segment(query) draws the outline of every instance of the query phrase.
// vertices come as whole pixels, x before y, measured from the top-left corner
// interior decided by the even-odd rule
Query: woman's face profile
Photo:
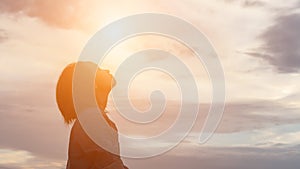
[[[95,85],[96,99],[97,97],[98,106],[103,110],[105,109],[107,102],[107,98],[109,93],[116,83],[115,79],[114,78],[109,72],[109,70],[105,70],[98,68],[96,75],[95,82],[96,83]]]
[[[112,88],[113,87],[115,86],[116,82],[113,76],[111,75],[113,74],[110,74],[109,70],[101,69],[99,68],[97,72],[96,79],[96,89],[99,89],[105,91],[103,92],[107,91],[109,92]]]

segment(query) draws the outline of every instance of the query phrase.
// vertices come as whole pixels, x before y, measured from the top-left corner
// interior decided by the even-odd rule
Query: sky
[[[206,118],[211,100],[212,89],[209,77],[203,65],[191,50],[175,40],[155,35],[146,35],[127,39],[113,48],[100,65],[102,68],[109,69],[113,75],[120,64],[134,52],[147,49],[156,48],[172,53],[190,68],[196,81],[199,94],[199,102],[189,104],[199,104],[199,115],[192,130],[180,145],[162,155],[146,159],[123,159],[130,169],[141,168],[149,169],[158,168],[196,168],[229,169],[250,168],[295,169],[300,167],[300,90],[296,84],[300,84],[300,41],[298,37],[300,33],[300,0],[279,1],[253,0],[166,0],[162,1],[152,0],[113,1],[99,0],[64,0],[21,0],[17,1],[1,0],[0,5],[0,126],[0,168],[10,169],[49,168],[64,168],[66,162],[70,127],[65,125],[55,102],[55,89],[57,80],[64,67],[69,63],[76,62],[88,40],[104,26],[120,18],[134,14],[149,12],[169,14],[183,19],[192,24],[206,36],[213,45],[218,55],[224,71],[226,87],[226,102],[224,114],[219,126],[212,138],[204,144],[198,144],[197,139]],[[147,71],[132,80],[130,91],[134,106],[143,111],[149,107],[148,97],[151,91],[159,89],[163,91],[168,101],[164,114],[159,119],[148,125],[138,125],[127,121],[120,116],[110,100],[107,106],[121,133],[137,135],[151,135],[160,133],[169,127],[177,117],[180,92],[172,79],[161,72]],[[144,62],[168,63],[170,58],[150,57]],[[144,149],[159,145],[133,145]],[[191,77],[180,76],[179,81],[189,81]],[[132,146],[122,142],[121,147]],[[161,140],[162,144],[168,144],[168,140]]]

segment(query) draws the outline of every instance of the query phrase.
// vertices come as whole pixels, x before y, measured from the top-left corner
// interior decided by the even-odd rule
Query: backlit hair
[[[84,69],[80,70],[86,73],[91,73],[91,75],[95,72],[93,72],[96,68],[95,83],[95,93],[97,104],[102,111],[104,111],[107,102],[107,98],[106,98],[111,89],[115,84],[115,81],[112,75],[109,74],[108,71],[100,69],[97,64],[90,62],[80,62],[76,63],[73,63],[68,65],[63,71],[60,76],[57,84],[56,93],[56,100],[60,111],[63,117],[66,124],[72,123],[75,119],[76,121],[77,117],[74,106],[73,100],[73,96],[72,92],[73,88],[73,73],[75,69],[75,66],[80,64],[80,67]]]
[[[56,98],[57,104],[62,115],[66,124],[70,124],[71,123],[76,119],[77,119],[76,113],[74,108],[72,92],[72,86],[73,74],[75,66],[75,63],[72,63],[65,68],[61,74],[57,83],[56,92]]]

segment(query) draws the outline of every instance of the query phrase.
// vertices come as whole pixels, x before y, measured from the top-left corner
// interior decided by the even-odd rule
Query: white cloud
[[[29,153],[26,151],[15,151],[7,149],[0,149],[0,165],[3,164],[16,164],[23,163],[34,157]]]
[[[35,156],[31,153],[27,151],[19,150],[4,149],[0,149],[0,167],[3,168],[22,169],[61,169],[65,167],[65,162],[63,161],[54,160]]]

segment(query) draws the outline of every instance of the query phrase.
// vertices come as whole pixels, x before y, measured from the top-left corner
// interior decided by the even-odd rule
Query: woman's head
[[[98,106],[103,111],[105,110],[108,95],[111,90],[111,89],[115,84],[115,80],[108,70],[104,70],[100,69],[97,65],[91,62],[77,62],[79,63],[74,63],[70,64],[65,68],[61,74],[57,83],[56,94],[56,99],[59,109],[61,113],[64,118],[65,123],[69,124],[76,119],[77,119],[77,117],[74,106],[73,99],[73,91],[72,93],[73,85],[73,74],[76,65],[81,64],[85,66],[83,67],[87,70],[95,70],[94,67],[97,66],[97,70],[95,80],[95,94]],[[84,71],[94,74],[96,72],[88,71]]]

